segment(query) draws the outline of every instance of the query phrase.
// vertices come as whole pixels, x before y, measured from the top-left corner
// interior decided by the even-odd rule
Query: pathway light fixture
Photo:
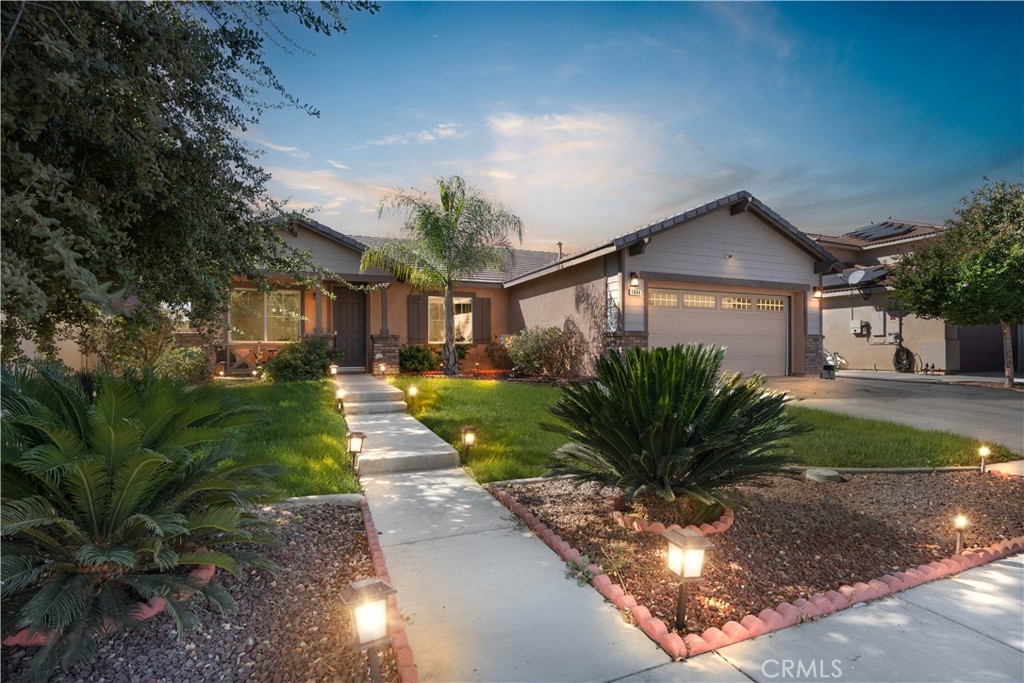
[[[701,534],[688,529],[673,528],[661,533],[668,543],[668,569],[680,578],[676,616],[676,629],[682,631],[686,623],[686,605],[689,584],[698,582],[702,580],[707,551],[714,545]]]
[[[367,651],[372,681],[376,683],[381,681],[378,647],[390,641],[388,610],[388,598],[397,593],[396,589],[380,578],[374,577],[352,582],[341,591],[340,598],[343,604],[350,610],[353,627],[354,645],[360,651]]]
[[[978,453],[980,457],[980,469],[981,473],[985,473],[987,470],[987,459],[991,454],[991,450],[987,445],[983,445],[978,449]]]
[[[959,514],[953,519],[953,524],[956,531],[956,548],[955,555],[960,555],[963,547],[963,534],[969,522],[968,518],[964,514]]]
[[[363,449],[366,438],[365,434],[361,432],[348,432],[347,439],[348,450],[351,461],[351,467],[354,474],[358,474],[359,468],[359,456]]]
[[[463,426],[460,431],[460,439],[466,455],[468,455],[472,447],[475,445],[477,436],[475,427],[469,426]]]

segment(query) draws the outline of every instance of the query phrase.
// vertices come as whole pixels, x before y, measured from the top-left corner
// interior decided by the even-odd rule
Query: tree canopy
[[[445,342],[442,356],[446,375],[458,374],[454,337],[453,291],[456,283],[474,273],[489,267],[505,269],[513,257],[510,234],[522,240],[522,221],[503,205],[488,201],[480,190],[467,185],[459,175],[437,179],[438,197],[434,198],[422,191],[398,189],[383,198],[380,203],[380,214],[393,212],[405,215],[407,239],[390,241],[367,249],[362,255],[361,268],[382,268],[419,290],[443,292],[445,299]]]
[[[1005,370],[1011,384],[1013,370],[1009,326],[1024,323],[1024,185],[1003,181],[987,182],[963,199],[947,231],[939,238],[903,258],[891,268],[891,296],[903,310],[925,318],[942,318],[955,325],[963,326],[1000,324],[1003,328]]]
[[[319,112],[289,94],[267,62],[265,48],[270,42],[290,52],[306,50],[286,32],[288,22],[326,36],[346,31],[346,12],[378,10],[371,2],[323,2],[318,6],[301,2],[245,3],[157,2],[21,2],[2,2],[2,66],[0,144],[2,151],[2,292],[4,356],[11,356],[25,337],[45,344],[59,328],[88,322],[100,312],[139,316],[163,306],[188,310],[194,322],[215,322],[224,307],[232,274],[263,282],[267,270],[302,276],[313,270],[307,257],[288,248],[269,219],[283,209],[267,192],[268,174],[257,165],[258,153],[237,135],[256,123],[266,107],[292,106],[316,117]]]

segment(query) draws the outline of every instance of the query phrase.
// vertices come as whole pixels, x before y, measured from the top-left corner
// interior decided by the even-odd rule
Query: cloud
[[[342,170],[346,170],[350,168],[343,163],[338,161],[327,159],[325,162],[335,168]]]
[[[306,159],[310,158],[310,153],[297,147],[277,144],[267,139],[255,131],[244,131],[237,133],[239,138],[252,142],[261,146],[299,158]]]
[[[420,144],[442,139],[457,138],[463,136],[456,123],[441,123],[431,129],[401,134],[394,134],[365,141],[360,147],[390,146],[397,145]]]
[[[701,6],[707,11],[711,13],[726,25],[726,29],[732,33],[744,43],[755,46],[760,50],[765,48],[782,61],[794,55],[795,43],[779,25],[778,11],[768,6],[751,3],[726,3],[716,2]]]
[[[342,217],[342,221],[327,221],[329,226],[347,234],[358,234],[367,232],[367,226],[376,226],[376,220],[371,221],[366,218],[371,214],[376,215],[380,198],[394,188],[382,182],[363,180],[352,180],[344,178],[335,172],[327,169],[307,170],[283,167],[267,168],[271,175],[275,193],[282,196],[290,195],[292,204],[305,208],[316,207],[315,216]]]

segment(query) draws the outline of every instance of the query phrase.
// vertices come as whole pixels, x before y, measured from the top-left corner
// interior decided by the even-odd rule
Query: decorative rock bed
[[[707,575],[689,608],[695,632],[677,633],[671,627],[677,581],[664,567],[663,541],[655,535],[665,530],[665,523],[648,521],[614,510],[607,492],[591,484],[576,488],[564,480],[492,487],[491,492],[530,527],[551,548],[620,610],[627,611],[634,622],[674,658],[680,659],[807,621],[1024,550],[1024,480],[962,472],[945,474],[851,475],[842,483],[812,483],[797,475],[777,477],[765,492],[744,489],[754,499],[734,516],[727,513],[719,521],[696,528],[707,535],[716,534]],[[967,544],[983,545],[953,557],[949,522],[954,512],[966,512],[973,521]],[[962,504],[953,504],[957,490],[962,494]],[[861,505],[841,510],[862,496]],[[833,557],[823,557],[832,545]],[[814,544],[816,534],[825,540]]]

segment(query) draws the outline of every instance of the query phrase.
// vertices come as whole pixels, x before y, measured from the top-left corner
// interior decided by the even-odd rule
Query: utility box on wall
[[[855,335],[865,335],[868,333],[869,325],[868,321],[858,320],[850,320],[850,332]]]

